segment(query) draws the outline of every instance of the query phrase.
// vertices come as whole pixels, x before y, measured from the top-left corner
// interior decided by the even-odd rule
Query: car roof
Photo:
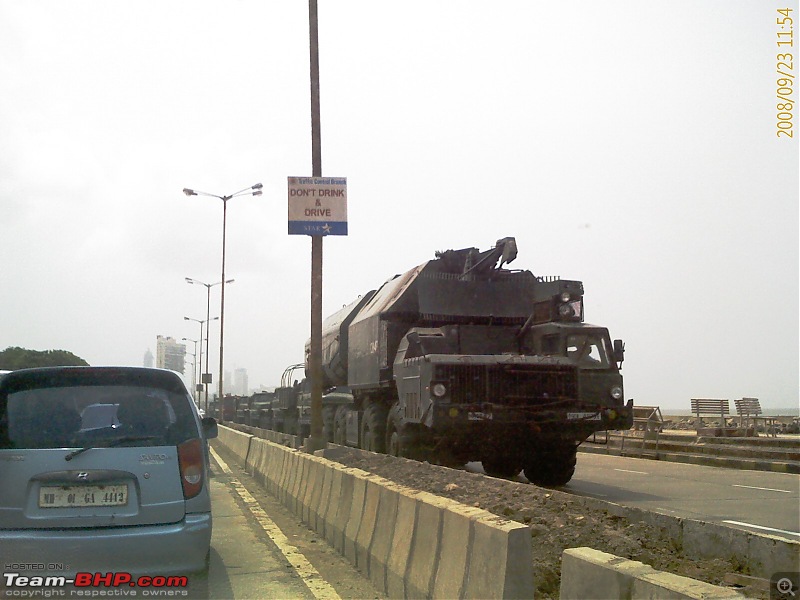
[[[56,366],[14,370],[0,379],[0,392],[8,392],[32,388],[68,386],[108,385],[151,386],[182,394],[187,393],[186,386],[179,375],[169,370],[143,367],[93,366]]]

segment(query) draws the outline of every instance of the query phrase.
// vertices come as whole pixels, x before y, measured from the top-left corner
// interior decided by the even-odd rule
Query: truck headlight
[[[442,383],[437,383],[432,386],[432,391],[433,395],[439,398],[444,397],[447,392],[446,386]]]
[[[619,386],[613,386],[610,390],[610,395],[613,399],[618,400],[622,399],[623,393],[622,388]]]
[[[568,303],[559,305],[559,314],[563,317],[571,317],[575,316],[575,311],[572,305]]]
[[[560,297],[561,301],[565,303],[569,301],[571,297],[569,291],[565,291],[561,293]]]

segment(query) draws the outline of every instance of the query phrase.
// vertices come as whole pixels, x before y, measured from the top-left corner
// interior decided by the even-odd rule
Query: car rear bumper
[[[0,573],[16,572],[26,576],[65,576],[69,578],[80,572],[126,572],[135,575],[186,575],[204,570],[212,532],[211,513],[188,514],[182,521],[172,524],[109,528],[0,530]]]

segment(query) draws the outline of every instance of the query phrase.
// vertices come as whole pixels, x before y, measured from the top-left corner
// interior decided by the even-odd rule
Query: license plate
[[[39,508],[88,507],[117,506],[127,505],[128,500],[128,486],[124,485],[96,485],[42,486],[39,491]]]
[[[571,412],[567,414],[567,420],[601,420],[601,416],[599,412],[594,413],[590,412]]]

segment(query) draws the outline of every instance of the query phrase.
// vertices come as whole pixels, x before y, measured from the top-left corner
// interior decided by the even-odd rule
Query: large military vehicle
[[[311,414],[311,405],[310,382],[306,379],[294,380],[294,373],[303,367],[303,363],[288,366],[282,375],[280,387],[275,388],[273,406],[273,428],[278,431],[307,438],[310,434]]]
[[[510,477],[523,471],[528,480],[541,485],[563,485],[573,477],[577,446],[595,431],[629,428],[632,424],[632,401],[624,404],[621,365],[625,348],[621,340],[611,342],[607,328],[584,323],[583,282],[534,275],[529,271],[503,268],[517,257],[515,238],[503,238],[488,252],[472,248],[437,252],[433,259],[389,280],[329,317],[322,325],[324,388],[330,391],[323,396],[324,430],[330,441],[395,455],[454,464],[480,460],[488,474]]]

